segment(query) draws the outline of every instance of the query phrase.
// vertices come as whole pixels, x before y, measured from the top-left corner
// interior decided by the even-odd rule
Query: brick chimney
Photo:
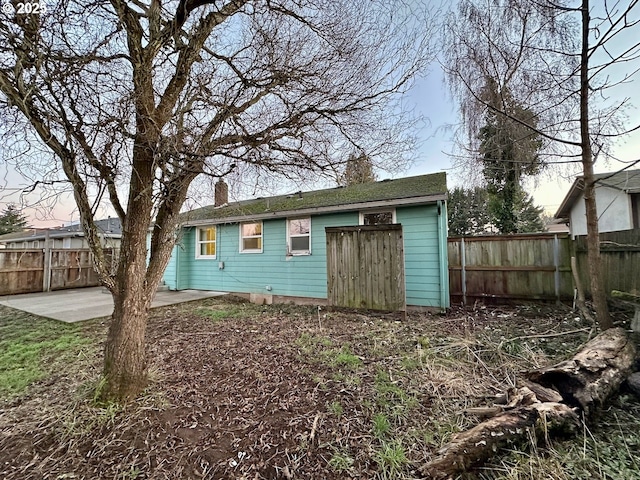
[[[215,183],[214,196],[214,206],[221,206],[228,203],[228,186],[222,178]]]

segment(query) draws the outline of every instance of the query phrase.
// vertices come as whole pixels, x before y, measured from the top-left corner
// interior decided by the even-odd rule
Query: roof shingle
[[[445,198],[447,190],[445,173],[431,174],[370,183],[283,195],[235,202],[220,207],[208,206],[190,211],[182,214],[182,221],[187,224],[192,223],[198,223],[208,220],[224,220],[233,221],[243,217],[278,217],[280,213],[318,209],[329,211],[334,208],[338,210],[344,210],[343,206],[354,205],[386,201],[391,205],[411,198],[432,197],[434,201],[440,198]]]

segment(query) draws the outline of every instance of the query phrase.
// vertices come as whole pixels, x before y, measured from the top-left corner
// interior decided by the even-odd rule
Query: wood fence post
[[[555,267],[554,278],[556,301],[559,305],[560,301],[560,273],[559,266],[560,268],[559,261],[559,239],[557,233],[554,236],[554,265]]]
[[[44,246],[43,255],[44,253],[43,266],[43,292],[47,292],[50,291],[51,271],[51,251],[50,244],[49,229],[45,230]]]
[[[461,270],[461,282],[463,298],[463,305],[467,304],[466,294],[467,290],[466,281],[466,271],[465,267],[466,265],[465,250],[466,250],[464,238],[465,237],[461,237],[460,248]]]

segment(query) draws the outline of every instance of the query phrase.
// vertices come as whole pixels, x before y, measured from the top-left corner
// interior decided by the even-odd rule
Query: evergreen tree
[[[0,235],[22,231],[27,228],[27,219],[15,205],[9,204],[2,214],[0,214]]]
[[[529,233],[545,231],[545,227],[542,218],[543,208],[534,205],[532,198],[520,189],[515,194],[507,212],[505,206],[497,196],[492,196],[487,187],[477,187],[470,189],[457,187],[449,192],[448,205],[449,236],[469,236],[486,234],[496,230],[501,233]],[[503,232],[505,217],[514,223],[510,232]]]
[[[523,194],[519,201],[518,216],[516,224],[517,233],[529,233],[546,231],[546,228],[543,217],[543,208],[538,206],[534,205],[533,200],[530,196]]]
[[[339,185],[346,186],[357,184],[370,183],[375,182],[377,178],[373,169],[373,164],[370,158],[366,154],[362,153],[360,155],[352,154],[349,157],[346,164],[344,173],[339,180]]]
[[[461,236],[480,235],[487,232],[488,227],[491,222],[487,209],[487,192],[486,188],[480,187],[470,189],[466,189],[457,187],[449,192],[447,211],[448,209],[449,235],[456,236]]]
[[[521,232],[521,227],[518,223],[520,215],[525,207],[525,194],[521,186],[523,177],[539,174],[543,166],[538,153],[542,146],[540,135],[517,121],[518,119],[525,124],[534,126],[538,123],[536,115],[513,100],[508,91],[499,91],[495,81],[489,79],[483,96],[489,104],[506,109],[510,116],[499,114],[493,109],[488,109],[486,116],[486,123],[480,130],[479,136],[480,142],[479,151],[483,175],[486,181],[489,198],[488,208],[498,231],[504,234]]]

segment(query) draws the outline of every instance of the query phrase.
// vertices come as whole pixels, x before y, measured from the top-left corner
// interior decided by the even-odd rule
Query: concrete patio
[[[0,305],[6,306],[37,315],[65,322],[70,323],[102,317],[107,317],[111,315],[113,308],[112,296],[102,287],[85,288],[2,296],[0,296]],[[223,295],[227,294],[223,292],[192,290],[171,291],[157,291],[152,304],[152,308],[187,302]]]

